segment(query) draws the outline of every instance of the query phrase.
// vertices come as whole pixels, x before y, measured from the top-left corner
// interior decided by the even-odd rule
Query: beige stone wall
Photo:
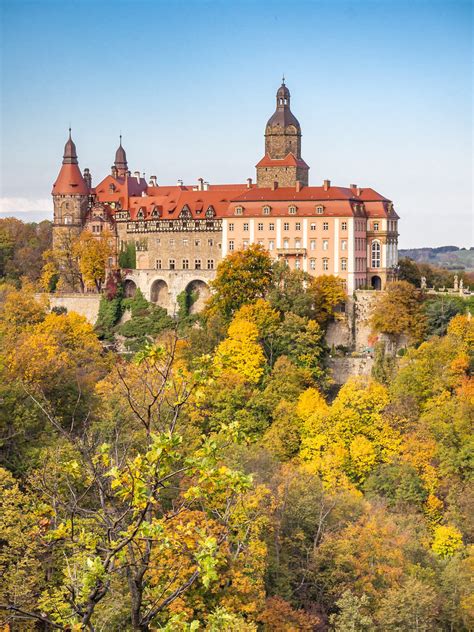
[[[328,365],[333,379],[336,384],[341,385],[345,383],[350,377],[357,376],[370,377],[374,360],[369,356],[364,357],[345,357],[329,358]]]
[[[297,135],[296,129],[292,134],[288,129],[284,129],[278,126],[278,127],[267,128],[267,131],[265,135],[265,153],[273,159],[283,159],[290,153],[292,153],[299,158],[301,154],[301,135]]]
[[[56,307],[65,307],[68,312],[75,312],[85,317],[93,326],[97,320],[101,296],[97,294],[50,294],[48,298],[49,298],[51,308]]]
[[[137,245],[136,261],[138,270],[148,270],[153,269],[172,270],[170,262],[174,261],[174,270],[215,270],[222,257],[222,251],[221,247],[222,231],[189,231],[137,233],[127,233],[123,223],[119,229],[119,243],[133,243]]]

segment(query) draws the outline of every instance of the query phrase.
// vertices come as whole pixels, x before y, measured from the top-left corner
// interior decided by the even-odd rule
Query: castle
[[[139,172],[130,173],[121,138],[110,174],[93,187],[89,169],[80,172],[75,144],[70,133],[65,148],[62,166],[52,191],[54,206],[53,241],[58,248],[65,236],[76,236],[86,229],[99,236],[107,228],[116,237],[117,253],[131,246],[136,250],[136,267],[126,271],[126,289],[129,295],[139,286],[147,298],[171,310],[180,291],[187,289],[198,290],[204,300],[218,264],[229,253],[256,243],[261,244],[273,258],[283,260],[293,269],[300,269],[312,275],[333,274],[341,278],[349,294],[362,286],[383,289],[388,281],[395,277],[397,264],[398,218],[391,201],[372,189],[351,184],[347,187],[335,186],[327,179],[319,186],[309,186],[309,168],[301,154],[301,127],[290,107],[290,93],[284,81],[276,93],[276,109],[265,127],[265,154],[256,166],[256,184],[249,178],[245,184],[211,184],[200,178],[196,185],[159,185],[155,176],[146,181]],[[110,268],[118,264],[115,256],[109,262]]]

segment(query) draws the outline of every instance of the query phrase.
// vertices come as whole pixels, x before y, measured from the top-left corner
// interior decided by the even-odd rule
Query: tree
[[[432,300],[428,300],[425,304],[424,309],[427,321],[427,335],[446,335],[448,325],[451,319],[458,314],[463,313],[466,308],[466,303],[461,297],[446,297],[442,296]]]
[[[341,596],[336,603],[339,612],[330,616],[331,629],[335,632],[375,632],[376,628],[372,617],[370,613],[369,601],[368,596],[364,594],[360,597],[347,590]]]
[[[385,334],[393,340],[398,340],[400,336],[405,335],[412,341],[416,343],[422,340],[426,327],[426,318],[422,309],[422,295],[409,283],[405,281],[397,281],[387,285],[386,291],[380,294],[374,306],[371,318],[371,324],[374,331]]]
[[[206,590],[218,579],[216,570],[224,563],[225,549],[236,535],[235,549],[229,556],[237,558],[245,546],[245,537],[252,529],[241,510],[236,524],[230,520],[243,494],[249,489],[250,480],[238,471],[230,469],[219,461],[221,445],[232,441],[233,431],[228,427],[224,433],[201,438],[188,448],[177,428],[178,421],[192,391],[197,385],[194,377],[175,365],[173,344],[169,353],[164,347],[149,347],[135,358],[138,371],[132,370],[133,377],[146,388],[136,389],[128,379],[128,371],[119,370],[102,391],[107,397],[103,404],[109,406],[111,389],[130,410],[141,435],[140,448],[116,435],[118,429],[83,421],[86,431],[78,434],[65,425],[39,400],[51,425],[62,439],[61,448],[46,452],[42,467],[31,480],[42,507],[47,526],[39,557],[55,567],[55,571],[32,607],[25,609],[17,601],[18,590],[10,591],[3,606],[14,622],[20,617],[45,621],[53,627],[65,630],[75,626],[91,630],[102,621],[127,584],[128,616],[119,622],[142,632],[170,619],[169,607],[197,582]],[[190,520],[193,515],[202,517],[195,529]],[[162,575],[156,573],[167,558]],[[104,429],[110,440],[103,443]],[[183,564],[173,567],[180,558]]]
[[[105,231],[98,237],[87,231],[83,231],[78,238],[73,241],[72,248],[73,256],[77,257],[80,272],[86,286],[94,286],[99,292],[105,280],[107,267],[109,258],[114,254],[114,243],[115,239],[110,231]]]
[[[18,284],[23,276],[32,281],[37,281],[41,273],[41,261],[43,252],[51,247],[52,235],[52,223],[46,220],[39,223],[25,223],[13,217],[0,219],[0,278],[4,277]]]
[[[265,360],[263,352],[258,342],[258,331],[257,326],[248,321],[242,320],[235,318],[229,326],[227,338],[219,344],[215,354],[214,365],[217,371],[221,371],[233,373],[243,378],[244,381],[251,383],[257,383],[260,379],[263,373]]]
[[[343,287],[342,280],[332,275],[322,275],[312,279],[309,289],[309,292],[313,300],[316,320],[323,328],[334,316],[336,309],[344,304],[346,299],[346,293]]]
[[[392,587],[381,601],[381,606],[377,614],[377,619],[384,630],[398,632],[434,632],[439,629],[437,624],[439,605],[439,598],[435,589],[426,582],[421,581],[414,577],[408,577],[400,587]]]
[[[228,319],[243,305],[264,297],[270,288],[271,282],[271,260],[269,255],[259,244],[253,244],[246,250],[239,250],[227,256],[218,266],[215,279],[211,284],[213,292],[207,308],[209,312],[218,312]]]

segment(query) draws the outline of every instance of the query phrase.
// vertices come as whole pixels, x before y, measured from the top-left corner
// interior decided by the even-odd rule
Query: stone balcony
[[[289,256],[287,255],[295,256],[299,257],[300,256],[306,257],[307,253],[307,249],[305,248],[277,248],[276,251],[279,257],[282,256]]]

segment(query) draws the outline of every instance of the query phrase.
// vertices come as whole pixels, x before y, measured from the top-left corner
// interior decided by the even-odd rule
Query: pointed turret
[[[120,134],[120,143],[115,155],[115,159],[114,164],[113,171],[115,171],[116,177],[125,177],[128,171],[128,165],[126,156],[126,152],[122,146],[122,137]]]
[[[297,181],[303,186],[308,185],[308,172],[309,168],[301,157],[301,128],[298,121],[291,111],[290,104],[290,92],[283,77],[282,83],[276,94],[276,110],[267,122],[265,130],[265,157],[257,164],[257,184],[261,187],[272,187],[276,181],[279,186],[296,186]]]
[[[69,137],[65,145],[62,166],[52,190],[54,209],[53,244],[58,247],[64,234],[79,234],[86,214],[88,205],[89,187],[79,168],[76,147],[71,135],[71,131],[69,128]],[[86,170],[86,177],[89,170]]]

